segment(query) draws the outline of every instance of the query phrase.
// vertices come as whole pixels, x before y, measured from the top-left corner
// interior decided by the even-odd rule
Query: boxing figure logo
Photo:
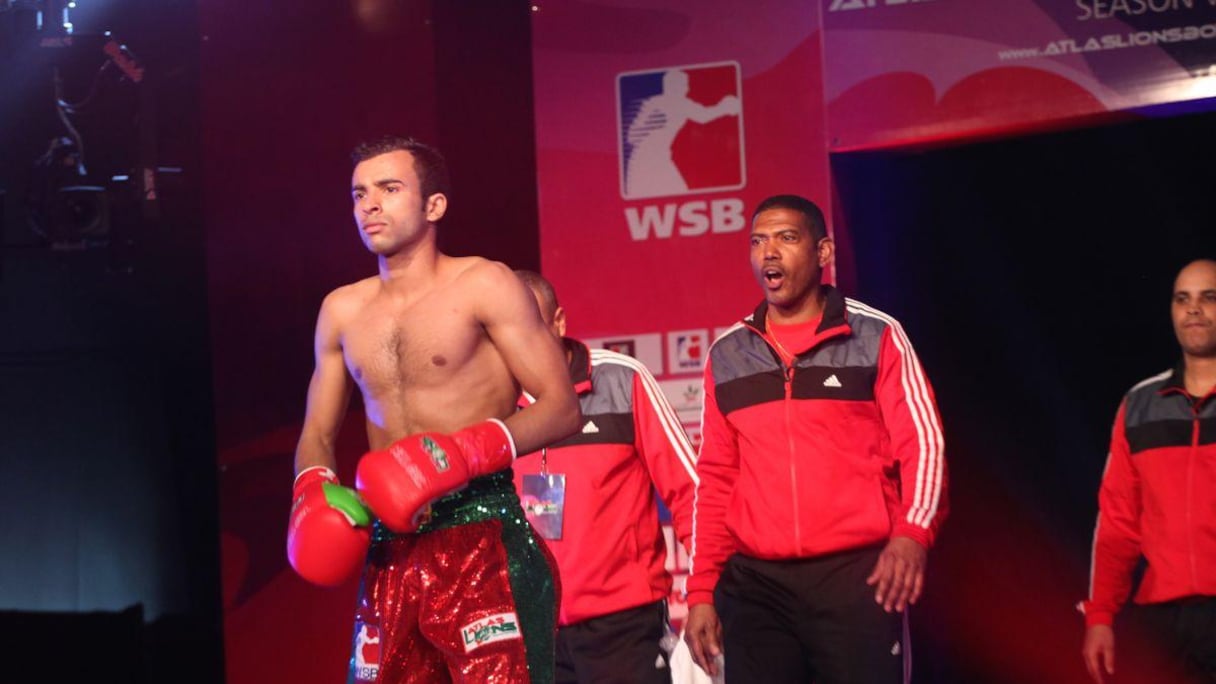
[[[619,154],[622,198],[635,199],[737,189],[745,185],[740,69],[736,62],[671,67],[618,74],[617,85]]]

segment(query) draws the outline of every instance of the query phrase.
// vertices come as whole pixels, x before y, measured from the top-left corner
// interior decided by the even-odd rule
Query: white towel
[[[670,662],[673,684],[724,684],[724,675],[722,671],[723,661],[721,655],[718,660],[719,675],[711,678],[693,661],[690,650],[681,634],[679,640],[670,656]]]

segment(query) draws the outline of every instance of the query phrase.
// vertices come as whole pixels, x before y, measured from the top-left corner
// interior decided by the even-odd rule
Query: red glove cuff
[[[293,483],[293,499],[298,497],[301,492],[305,489],[316,484],[327,482],[338,484],[338,479],[335,473],[327,467],[318,465],[307,468],[301,471],[297,474]]]
[[[468,466],[470,479],[498,471],[510,466],[517,454],[512,436],[504,423],[497,419],[489,419],[454,433],[450,437],[457,445]]]

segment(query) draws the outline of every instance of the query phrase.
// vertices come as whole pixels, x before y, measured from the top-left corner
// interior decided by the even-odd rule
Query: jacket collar
[[[1179,360],[1174,367],[1162,386],[1158,390],[1159,395],[1180,394],[1189,399],[1197,408],[1216,396],[1216,387],[1205,396],[1192,396],[1186,388],[1185,379],[1185,360]]]
[[[1167,378],[1162,386],[1158,391],[1161,394],[1180,392],[1185,395],[1187,393],[1185,383],[1185,361],[1179,360],[1173,368],[1171,373]]]
[[[794,352],[800,355],[828,339],[841,335],[852,334],[847,318],[845,297],[834,286],[825,284],[820,287],[825,295],[824,306],[821,320],[814,337],[805,349],[798,349]],[[767,300],[762,300],[753,312],[743,322],[767,340],[769,335],[767,328],[767,315],[769,307]]]

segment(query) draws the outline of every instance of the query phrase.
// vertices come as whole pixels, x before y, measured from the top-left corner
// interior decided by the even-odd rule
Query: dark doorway
[[[854,247],[858,298],[901,319],[935,387],[946,432],[952,510],[937,551],[930,556],[928,597],[913,617],[917,682],[1083,682],[1080,652],[1083,623],[1073,606],[1087,594],[1090,537],[1096,514],[1096,497],[1114,414],[1123,393],[1139,380],[1168,368],[1179,358],[1169,319],[1169,293],[1176,270],[1193,258],[1216,255],[1216,228],[1212,218],[1210,161],[1216,151],[1216,114],[1200,114],[931,150],[902,150],[841,155],[832,160],[843,215]]]

